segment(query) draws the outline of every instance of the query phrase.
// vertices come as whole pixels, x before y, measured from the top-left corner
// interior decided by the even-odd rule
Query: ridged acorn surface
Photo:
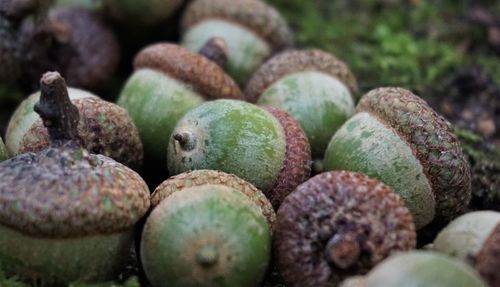
[[[474,270],[468,266],[459,261],[438,253],[423,251],[413,251],[395,255],[387,259],[375,267],[370,273],[363,277],[348,279],[339,286],[344,287],[418,287],[422,286],[429,287],[487,287]]]
[[[182,45],[193,51],[197,50],[209,39],[213,37],[222,37],[228,45],[228,62],[225,66],[227,71],[239,84],[243,85],[260,64],[273,54],[291,46],[293,42],[292,34],[287,24],[278,11],[263,1],[245,0],[195,0],[188,6],[182,19]]]
[[[432,222],[446,222],[463,213],[470,199],[471,187],[470,166],[463,153],[458,139],[454,134],[448,122],[438,114],[421,98],[402,88],[380,88],[371,91],[362,97],[357,107],[357,114],[347,121],[332,138],[325,153],[324,166],[326,170],[351,170],[363,173],[378,179],[395,189],[404,200],[412,214],[418,229]]]
[[[138,174],[121,164],[105,156],[89,154],[80,144],[77,127],[79,115],[76,107],[72,105],[68,97],[64,80],[57,72],[47,72],[41,79],[41,98],[35,109],[40,115],[49,131],[51,146],[42,152],[34,153],[26,153],[0,163],[0,234],[0,261],[8,276],[14,274],[27,281],[48,286],[66,286],[71,282],[97,282],[113,279],[123,267],[125,258],[129,255],[134,235],[134,225],[147,211],[150,204],[148,187]]]
[[[490,286],[500,286],[500,275],[497,270],[500,270],[500,213],[492,211],[479,211],[465,214],[457,218],[450,223],[439,233],[433,244],[433,249],[437,251],[445,253],[451,256],[456,257],[474,266],[479,273]]]
[[[237,183],[231,188],[233,179],[228,178],[228,184],[211,184],[211,176],[195,176],[193,180],[207,180],[207,184],[196,185],[183,187],[190,180],[175,179],[173,183],[180,185],[180,190],[168,193],[154,208],[147,220],[143,231],[140,249],[141,259],[146,275],[153,286],[243,286],[259,286],[265,274],[270,259],[271,245],[270,229],[262,210],[248,195],[238,189],[241,185]],[[157,189],[156,194],[162,192]]]
[[[297,187],[284,201],[278,211],[274,239],[275,256],[278,268],[287,286],[336,286],[347,277],[368,272],[371,268],[394,252],[412,249],[416,247],[416,234],[411,214],[394,190],[383,184],[362,174],[340,171],[342,172],[328,172],[317,175]]]
[[[149,46],[140,51],[135,58],[134,63],[135,71],[125,85],[118,100],[118,104],[124,107],[129,113],[139,130],[140,136],[143,142],[146,155],[161,161],[165,160],[169,138],[178,120],[188,111],[199,105],[206,100],[221,98],[228,98],[243,99],[243,94],[235,82],[220,68],[218,64],[199,54],[193,53],[179,46],[165,43],[160,43]],[[206,44],[220,54],[224,55],[224,43],[212,41]]]
[[[268,195],[275,205],[288,193],[291,188],[307,178],[310,172],[310,155],[308,151],[308,144],[304,134],[290,116],[282,113],[277,117],[265,110],[247,102],[232,100],[219,100],[208,102],[190,111],[180,120],[172,133],[169,144],[167,163],[170,174],[175,174],[194,169],[214,169],[234,174],[251,183]],[[276,187],[276,193],[272,190]]]
[[[133,0],[102,0],[102,4],[104,12],[115,20],[126,26],[133,27],[142,27],[157,24],[168,19],[181,5],[185,1],[181,0],[143,0],[139,1]]]
[[[261,66],[248,83],[245,90],[245,95],[248,101],[255,102],[260,105],[270,105],[288,111],[300,124],[307,134],[311,147],[313,157],[322,157],[329,141],[335,132],[355,111],[355,104],[357,89],[356,80],[346,65],[334,56],[320,50],[307,50],[303,51],[286,51],[274,57]]]
[[[132,168],[137,168],[141,166],[143,158],[143,149],[138,130],[126,110],[115,104],[102,100],[98,97],[88,92],[74,88],[68,88],[68,94],[73,104],[78,108],[80,116],[78,131],[84,147],[91,153],[104,155]],[[39,115],[34,112],[33,108],[40,98],[40,92],[36,92],[23,101],[15,111],[9,122],[6,135],[6,145],[10,154],[16,155],[28,152],[35,152],[43,150],[49,146],[49,135]]]

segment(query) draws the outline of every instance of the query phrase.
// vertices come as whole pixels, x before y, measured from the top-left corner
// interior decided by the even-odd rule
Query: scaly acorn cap
[[[211,170],[193,170],[171,177],[158,186],[153,193],[151,197],[151,204],[153,208],[160,204],[163,200],[178,191],[188,188],[205,185],[223,185],[234,189],[243,193],[253,202],[259,207],[267,221],[270,228],[273,229],[276,218],[275,212],[270,202],[262,192],[250,183],[232,174],[225,173],[221,171]]]
[[[186,10],[181,23],[183,32],[201,21],[209,19],[221,19],[236,23],[238,25],[243,26],[249,29],[269,43],[275,52],[290,46],[293,44],[293,36],[286,22],[277,10],[262,1],[248,0],[198,0],[192,2]]]
[[[279,121],[283,128],[286,139],[286,144],[285,159],[281,170],[271,191],[267,193],[267,196],[276,209],[279,207],[287,195],[293,191],[298,185],[306,181],[310,177],[312,160],[311,159],[311,149],[306,135],[298,122],[287,112],[273,107],[263,107]]]
[[[261,66],[246,85],[245,94],[247,101],[252,102],[257,102],[261,94],[274,83],[286,76],[292,74],[307,71],[313,71],[322,72],[336,78],[348,87],[352,97],[356,102],[358,89],[357,83],[355,78],[346,64],[331,54],[325,52],[317,49],[298,51],[300,50],[286,51],[272,58]]]
[[[223,70],[217,63],[199,54],[193,53],[182,47],[177,45],[165,43],[160,43],[146,47],[138,53],[134,60],[134,66],[136,70],[143,68],[148,68],[160,71],[184,83],[208,99],[230,98],[235,99],[243,99],[243,94],[238,86]]]
[[[41,73],[49,69],[58,70],[67,79],[67,83],[71,86],[88,89],[95,89],[107,83],[114,73],[119,63],[120,55],[120,46],[114,33],[100,18],[97,14],[82,8],[53,8],[41,28],[29,26],[24,27],[23,35],[26,35],[25,45],[28,50],[31,45],[37,45],[41,42],[50,43],[45,51],[34,51],[38,54],[28,54],[25,72],[27,76],[33,83],[37,83]]]
[[[394,252],[415,248],[416,244],[415,226],[411,214],[400,197],[391,188],[380,182],[358,173],[342,171],[338,172],[326,172],[316,176],[302,184],[286,198],[277,213],[274,244],[278,268],[287,286],[334,286],[347,277],[368,272],[371,268]]]
[[[69,100],[64,79],[56,72],[47,72],[41,79],[41,98],[35,109],[44,120],[44,124],[48,128],[51,141],[51,147],[39,153],[26,153],[0,163],[0,224],[9,227],[26,235],[49,238],[70,238],[89,235],[110,234],[130,229],[149,209],[149,191],[145,183],[139,175],[128,168],[104,156],[90,154],[80,146],[80,141],[76,127],[79,116],[76,108]]]
[[[491,286],[495,287],[500,286],[500,276],[499,272],[500,268],[500,224],[497,224],[484,244],[479,253],[475,259],[475,268],[486,282]]]
[[[71,102],[78,108],[80,119],[78,126],[78,132],[85,149],[95,154],[101,154],[111,158],[131,168],[138,168],[142,165],[143,155],[143,146],[136,127],[125,109],[115,104],[103,100],[87,92],[69,87],[68,91],[72,98]],[[6,141],[9,151],[14,155],[30,152],[37,152],[46,149],[49,145],[49,135],[40,117],[33,118],[31,114],[27,114],[26,110],[32,110],[32,106],[37,102],[41,93],[36,93],[27,98],[16,110],[9,123],[6,135]],[[27,131],[23,129],[27,126]]]
[[[395,130],[400,136],[409,145],[420,162],[431,186],[436,202],[435,221],[440,222],[446,222],[464,212],[471,196],[471,177],[470,166],[463,153],[458,139],[454,134],[448,122],[438,114],[422,99],[407,90],[400,88],[379,88],[371,91],[360,99],[357,108],[357,112],[367,112]]]

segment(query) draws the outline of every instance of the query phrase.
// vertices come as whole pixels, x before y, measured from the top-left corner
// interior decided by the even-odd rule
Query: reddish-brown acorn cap
[[[216,185],[222,185],[233,188],[241,192],[250,198],[262,211],[272,231],[273,230],[276,217],[275,211],[269,201],[262,192],[251,184],[235,175],[213,170],[193,170],[171,177],[158,186],[153,193],[151,197],[151,203],[152,207],[156,207],[161,201],[177,191],[187,188],[209,184]]]
[[[486,280],[489,286],[496,287],[500,286],[500,272],[499,274],[500,266],[500,223],[494,229],[488,238],[483,245],[483,246],[476,258],[475,267],[478,271],[482,277],[482,278]]]
[[[98,98],[87,97],[87,98],[74,100],[73,104],[78,108],[81,120],[78,125],[78,132],[82,140],[82,144],[86,149],[92,153],[105,155],[131,168],[138,168],[142,165],[143,155],[143,148],[139,133],[132,120],[125,109],[115,104],[107,102]],[[28,131],[21,141],[18,154],[29,152],[36,152],[46,149],[49,145],[49,136],[47,130],[43,124],[42,119],[38,119]]]
[[[286,196],[294,190],[297,186],[305,181],[309,178],[311,171],[311,166],[312,162],[311,157],[311,151],[308,139],[305,133],[298,122],[288,113],[282,110],[272,107],[264,107],[264,109],[271,113],[280,123],[283,127],[286,139],[286,146],[285,159],[282,168],[274,186],[267,196],[275,208],[278,208],[281,204]]]
[[[335,286],[348,277],[368,272],[371,268],[394,252],[415,248],[416,242],[415,228],[411,214],[400,197],[390,187],[359,173],[339,171],[321,173],[300,185],[284,201],[277,213],[274,244],[278,268],[287,286]]]
[[[248,102],[257,102],[261,94],[271,85],[287,75],[305,71],[313,71],[322,72],[338,79],[348,87],[355,101],[358,89],[356,79],[346,64],[331,54],[315,49],[311,50],[297,51],[286,51],[274,57],[262,65],[256,73],[252,77],[248,83],[245,90],[245,96]]]
[[[195,90],[208,99],[230,98],[235,99],[243,99],[242,92],[236,83],[223,70],[219,65],[198,54],[189,51],[181,46],[164,43],[160,43],[146,47],[138,53],[134,60],[134,65],[135,69],[148,68],[158,70],[184,83]]]
[[[292,33],[284,20],[277,10],[262,1],[248,0],[198,0],[192,2],[188,7],[183,17],[181,25],[184,32],[192,26],[206,19],[223,19],[240,25],[248,28],[267,41],[272,46],[274,51],[278,51],[283,49],[292,45],[293,39]]]
[[[471,189],[471,179],[470,166],[463,153],[458,139],[454,134],[448,122],[438,114],[422,99],[407,90],[400,88],[378,88],[367,93],[360,101],[357,107],[357,112],[368,112],[397,131],[401,137],[407,142],[422,165],[436,199],[436,215],[435,219],[439,222],[446,222],[463,213],[470,199]]]

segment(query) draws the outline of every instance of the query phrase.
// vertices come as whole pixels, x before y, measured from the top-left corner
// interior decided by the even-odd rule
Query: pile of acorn
[[[92,1],[78,0],[90,8],[61,8],[47,0],[0,0],[0,82],[23,81],[26,85],[39,86],[39,91],[25,99],[13,114],[5,138],[0,145],[0,209],[0,267],[5,273],[37,286],[66,286],[73,282],[102,282],[116,279],[133,252],[148,284],[155,286],[260,286],[267,274],[276,267],[286,286],[390,287],[395,286],[500,286],[500,213],[485,211],[464,214],[471,194],[470,167],[448,122],[412,92],[396,87],[375,89],[358,98],[357,81],[344,62],[321,50],[292,50],[292,33],[278,11],[258,0],[171,0],[156,1],[110,0]],[[182,44],[156,43],[145,47],[134,57],[134,71],[123,87],[116,105],[78,88],[94,89],[109,81],[117,69],[120,44],[100,16],[146,29],[149,25],[165,19],[182,5]],[[168,168],[163,181],[152,193],[138,172],[145,156]],[[418,232],[444,227],[433,243],[416,252]]]

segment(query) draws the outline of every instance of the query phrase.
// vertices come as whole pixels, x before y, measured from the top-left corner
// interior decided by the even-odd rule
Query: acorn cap
[[[39,153],[27,153],[0,163],[0,173],[2,177],[0,184],[0,223],[27,235],[54,238],[64,238],[89,235],[108,234],[128,230],[145,214],[149,207],[149,192],[147,186],[140,176],[128,168],[104,156],[90,154],[80,146],[78,134],[76,127],[79,116],[76,108],[69,100],[64,79],[56,72],[48,72],[41,78],[42,94],[40,100],[35,109],[43,118],[51,139],[51,147]]]
[[[111,158],[131,168],[140,168],[143,158],[143,148],[139,133],[132,120],[125,109],[113,103],[108,102],[95,97],[87,97],[85,98],[72,100],[72,103],[78,108],[81,120],[78,125],[78,132],[85,149],[95,154],[101,154]],[[47,130],[44,126],[41,118],[38,118],[28,131],[24,135],[20,142],[17,154],[40,151],[46,149],[49,145],[49,136]]]
[[[208,99],[228,98],[239,99],[243,99],[242,92],[238,86],[223,70],[219,65],[203,56],[189,51],[181,46],[165,43],[160,43],[146,47],[138,53],[134,60],[134,65],[135,69],[148,68],[158,70],[184,83]]]
[[[156,207],[162,201],[171,195],[175,192],[188,188],[205,185],[221,185],[229,187],[241,192],[245,195],[260,208],[270,227],[272,229],[276,219],[276,215],[271,204],[262,192],[251,184],[235,175],[213,170],[193,170],[171,177],[158,186],[153,193],[151,197],[151,203],[152,207]]]
[[[50,43],[45,51],[39,51],[34,55],[29,55],[30,61],[25,69],[28,77],[35,83],[39,80],[40,74],[48,69],[58,70],[67,79],[67,83],[71,86],[89,89],[94,89],[106,84],[113,75],[118,65],[120,57],[120,48],[117,38],[111,29],[101,20],[97,14],[82,8],[55,8],[50,10],[44,34],[37,36],[39,27],[25,27],[24,35],[35,35],[35,40],[28,39],[27,45],[40,45],[44,43]],[[37,40],[37,37],[41,38],[45,41]]]
[[[309,179],[311,172],[311,151],[308,139],[305,133],[298,122],[287,112],[273,107],[264,107],[264,109],[271,113],[281,124],[285,133],[286,141],[286,146],[285,159],[281,170],[272,189],[267,196],[275,208],[279,207],[287,195],[293,191],[298,185]]]
[[[364,273],[395,251],[407,250],[416,247],[416,234],[412,216],[402,200],[390,187],[359,173],[342,171],[338,172],[326,172],[316,176],[302,184],[286,198],[278,211],[275,232],[275,248],[278,267],[287,286],[328,286],[337,284],[347,277]]]
[[[463,153],[458,139],[453,133],[449,123],[432,109],[423,99],[402,88],[378,88],[367,93],[360,101],[357,107],[357,112],[368,112],[396,131],[403,140],[407,142],[422,165],[424,173],[426,174],[436,199],[436,214],[435,219],[439,222],[446,222],[464,212],[471,195],[471,179],[470,166]]]
[[[245,97],[250,102],[257,102],[261,94],[274,83],[287,75],[307,71],[315,71],[324,73],[336,78],[346,85],[351,93],[355,102],[358,89],[356,79],[346,64],[331,54],[325,52],[317,49],[298,51],[300,50],[286,51],[274,57],[262,65],[256,73],[255,73],[247,84],[245,91]]]
[[[251,30],[256,34],[266,40],[272,47],[274,51],[278,51],[290,46],[293,44],[293,36],[286,22],[277,10],[262,1],[248,0],[198,0],[192,2],[187,8],[183,17],[181,25],[184,32],[196,24],[207,19],[221,19],[229,21],[245,27]]]
[[[500,266],[500,224],[498,224],[491,233],[490,235],[483,245],[479,253],[475,259],[475,269],[479,272],[483,279],[489,283],[489,286],[500,286],[500,276],[499,272]]]

